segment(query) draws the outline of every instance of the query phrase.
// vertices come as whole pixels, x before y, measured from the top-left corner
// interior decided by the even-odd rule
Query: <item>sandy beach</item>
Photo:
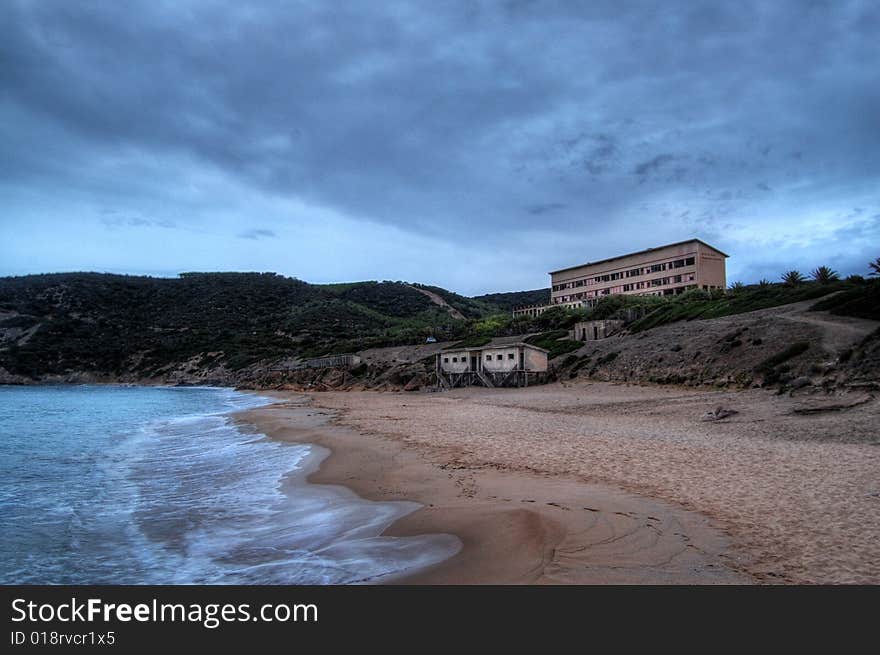
[[[368,499],[416,500],[425,507],[395,523],[385,534],[400,535],[447,532],[461,537],[465,548],[452,559],[407,579],[417,583],[875,583],[880,581],[880,443],[877,433],[877,403],[872,400],[841,412],[802,414],[794,411],[832,401],[772,395],[766,392],[702,391],[606,384],[555,385],[525,389],[485,390],[475,388],[440,394],[355,392],[313,394],[277,393],[280,403],[241,416],[273,438],[320,444],[333,452],[309,481],[345,485]],[[700,420],[720,405],[739,412],[721,421]]]
[[[764,392],[701,391],[606,384],[554,385],[524,389],[467,389],[446,393],[278,393],[280,403],[248,412],[240,417],[271,437],[323,445],[333,452],[310,482],[343,484],[369,499],[417,500],[424,508],[398,521],[384,534],[403,535],[443,532],[457,534],[465,546],[459,554],[406,580],[431,583],[880,583],[880,443],[877,402],[871,399],[845,411],[805,414],[794,411],[830,401],[775,395]],[[738,412],[721,421],[701,420],[720,405]]]
[[[564,476],[549,476],[497,466],[470,467],[461,463],[454,449],[418,445],[377,432],[356,430],[346,425],[346,410],[321,407],[329,398],[281,394],[281,403],[239,414],[239,418],[275,439],[317,444],[333,452],[308,478],[310,483],[342,485],[371,500],[415,500],[424,508],[397,521],[383,534],[395,536],[452,533],[464,542],[461,552],[445,562],[390,582],[441,584],[538,583],[631,583],[684,584],[749,582],[750,578],[739,571],[741,564],[730,560],[729,541],[703,517],[665,503]],[[411,395],[362,393],[340,394],[367,404],[396,397],[395,407]]]

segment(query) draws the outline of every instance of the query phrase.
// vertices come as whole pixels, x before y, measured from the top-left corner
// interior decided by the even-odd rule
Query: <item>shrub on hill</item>
[[[833,281],[825,284],[813,283],[802,283],[793,286],[781,284],[763,285],[753,285],[731,294],[706,292],[701,290],[693,290],[677,296],[669,297],[653,311],[629,326],[631,332],[638,332],[678,321],[715,318],[748,312],[821,297],[848,287],[847,282]]]
[[[833,314],[857,317],[875,320],[880,320],[880,280],[874,280],[869,282],[858,283],[855,287],[829,297],[815,304],[812,309],[819,311],[828,311]]]
[[[581,342],[567,339],[568,331],[564,329],[557,329],[531,336],[525,339],[526,343],[542,348],[549,351],[548,357],[551,359],[578,349],[584,344]]]

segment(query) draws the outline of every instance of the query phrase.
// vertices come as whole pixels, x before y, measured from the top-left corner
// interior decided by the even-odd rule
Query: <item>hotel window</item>
[[[685,265],[688,266],[694,265],[695,261],[695,259],[694,257],[690,257],[685,260]]]
[[[503,359],[503,355],[502,354],[498,354],[496,357],[497,360],[499,361]]]
[[[515,357],[514,353],[508,353],[508,359],[515,359]]]
[[[662,264],[651,265],[651,272],[658,272],[664,270],[665,270],[665,266],[666,265]]]
[[[674,282],[677,283],[681,283],[682,281],[682,276],[680,275],[678,275],[674,277]]]
[[[485,357],[486,361],[491,361],[492,357],[491,354],[487,354]]]
[[[452,359],[453,363],[456,363],[458,361],[457,357],[453,357]]]
[[[443,360],[444,363],[449,363],[449,358],[447,357],[446,356]]]

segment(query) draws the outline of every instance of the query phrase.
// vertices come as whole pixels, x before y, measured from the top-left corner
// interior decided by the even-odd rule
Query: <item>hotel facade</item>
[[[726,259],[728,255],[697,238],[550,272],[551,291],[548,305],[517,308],[513,310],[514,316],[522,315],[535,316],[552,307],[584,307],[593,305],[604,296],[617,294],[630,295],[652,295],[667,296],[679,294],[691,289],[726,289]]]

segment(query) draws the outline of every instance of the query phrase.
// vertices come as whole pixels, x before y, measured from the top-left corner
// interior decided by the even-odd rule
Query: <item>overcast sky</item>
[[[858,1],[591,2],[269,2],[99,1],[57,2],[4,0],[0,6],[0,275],[77,270],[170,275],[189,270],[270,270],[314,282],[389,278],[432,283],[468,294],[548,286],[546,271],[697,236],[729,254],[728,281],[777,280],[784,269],[830,265],[843,273],[867,273],[867,262],[880,255],[880,2]]]

